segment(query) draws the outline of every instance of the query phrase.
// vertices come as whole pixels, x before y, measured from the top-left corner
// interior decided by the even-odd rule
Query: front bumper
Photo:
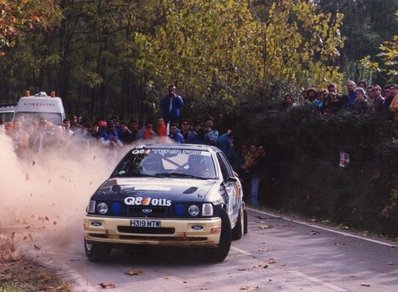
[[[91,216],[84,217],[84,232],[85,240],[89,242],[97,242],[117,244],[152,245],[192,246],[198,246],[215,247],[219,244],[221,229],[221,218],[197,219],[168,219],[150,218],[160,222],[160,228],[135,228],[131,227],[131,220],[143,218],[127,218]]]

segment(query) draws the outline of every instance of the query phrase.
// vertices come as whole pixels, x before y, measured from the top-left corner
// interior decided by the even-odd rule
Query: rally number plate
[[[134,227],[138,227],[155,228],[159,228],[161,226],[160,221],[152,220],[147,220],[141,219],[139,220],[131,220],[131,226]]]

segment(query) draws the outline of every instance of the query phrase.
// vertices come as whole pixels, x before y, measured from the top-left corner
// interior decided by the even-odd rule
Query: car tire
[[[207,254],[208,258],[209,261],[214,262],[223,262],[224,260],[227,256],[229,252],[231,244],[232,238],[232,233],[230,220],[228,215],[224,209],[222,209],[220,214],[221,220],[221,230],[220,241],[217,247],[215,248],[209,249]]]
[[[235,240],[236,240],[240,239],[243,235],[244,229],[244,211],[242,207],[241,206],[238,218],[235,226],[233,230],[232,231],[232,239]]]
[[[102,243],[95,243],[84,240],[85,253],[90,262],[100,262],[104,261],[108,259],[111,251],[111,247],[109,245]]]
[[[244,210],[244,234],[247,234],[248,232],[248,215],[247,210]]]

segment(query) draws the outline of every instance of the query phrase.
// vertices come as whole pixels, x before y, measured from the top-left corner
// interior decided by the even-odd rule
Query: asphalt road
[[[40,253],[40,257],[44,262],[62,268],[74,283],[73,291],[101,291],[106,288],[115,291],[314,291],[398,291],[398,251],[396,243],[336,229],[312,222],[302,222],[268,213],[249,209],[249,233],[238,241],[234,241],[230,252],[224,263],[214,264],[206,262],[199,252],[190,250],[150,248],[114,252],[110,261],[105,263],[90,263],[85,257],[82,242],[77,243],[79,248],[53,247]]]

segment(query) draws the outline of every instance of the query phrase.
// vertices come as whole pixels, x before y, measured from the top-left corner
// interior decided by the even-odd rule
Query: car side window
[[[229,177],[233,177],[233,173],[231,168],[230,168],[228,163],[226,163],[226,159],[224,155],[221,153],[217,153],[217,158],[220,166],[224,181],[228,179]]]

